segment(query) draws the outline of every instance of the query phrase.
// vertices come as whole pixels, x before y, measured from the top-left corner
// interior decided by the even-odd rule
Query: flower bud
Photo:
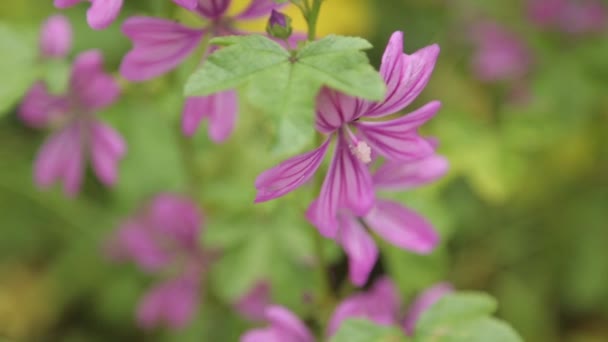
[[[48,18],[41,28],[39,45],[41,54],[43,57],[50,58],[62,58],[68,53],[71,47],[72,37],[72,30],[69,21],[64,16],[56,15]]]
[[[284,14],[275,10],[272,10],[266,29],[267,32],[270,36],[281,39],[285,39],[289,38],[292,33],[291,18]]]

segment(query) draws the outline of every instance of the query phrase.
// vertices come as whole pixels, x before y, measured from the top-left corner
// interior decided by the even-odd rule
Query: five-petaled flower
[[[132,40],[134,47],[123,59],[120,70],[123,76],[132,81],[143,81],[159,76],[175,68],[191,55],[205,38],[230,35],[241,35],[246,33],[234,28],[234,22],[256,19],[268,15],[271,10],[280,6],[272,0],[252,0],[247,8],[235,16],[229,17],[227,12],[232,0],[173,0],[176,4],[191,11],[206,21],[207,25],[200,28],[191,28],[170,20],[150,17],[133,17],[124,22],[122,29],[124,34]],[[228,138],[234,127],[238,109],[236,92],[231,90],[207,96],[191,97],[187,99],[183,111],[182,130],[187,135],[194,135],[203,117],[209,119],[209,137],[216,142],[221,142]],[[211,53],[213,49],[208,49],[204,55]]]
[[[64,95],[51,94],[43,82],[36,83],[26,95],[19,110],[20,117],[28,125],[35,128],[50,127],[58,127],[56,132],[44,143],[35,161],[35,182],[42,187],[46,187],[58,180],[63,180],[65,192],[69,195],[75,195],[79,190],[85,170],[85,161],[90,158],[94,172],[102,183],[109,186],[113,185],[117,178],[117,164],[126,152],[126,146],[121,136],[111,127],[101,122],[95,117],[95,113],[115,102],[121,92],[113,77],[103,71],[103,57],[99,51],[94,50],[80,54],[73,64],[68,92]]]
[[[166,325],[175,329],[184,327],[194,316],[198,305],[201,281],[209,260],[209,255],[204,251],[199,242],[199,237],[203,223],[203,215],[194,202],[183,196],[167,193],[156,196],[138,213],[124,222],[105,246],[108,256],[117,261],[132,261],[143,270],[150,273],[170,273],[169,277],[165,279],[148,291],[141,300],[137,312],[138,324],[147,329],[157,326]]]
[[[439,52],[438,45],[427,46],[411,55],[402,53],[404,35],[400,32],[394,32],[384,53],[380,71],[387,85],[386,99],[378,103],[372,103],[324,88],[318,96],[316,122],[317,130],[329,136],[318,149],[294,157],[263,173],[256,179],[255,184],[257,191],[256,202],[263,202],[285,195],[307,182],[319,168],[328,149],[332,137],[336,137],[337,142],[332,160],[318,199],[311,204],[307,213],[309,220],[315,223],[322,235],[332,238],[336,237],[339,225],[337,215],[339,210],[348,210],[357,216],[366,216],[374,206],[375,198],[371,175],[367,164],[372,160],[372,154],[380,155],[390,160],[410,161],[433,154],[433,146],[417,133],[417,128],[431,118],[440,108],[439,101],[433,101],[406,116],[384,121],[363,121],[364,118],[377,119],[400,111],[412,102],[422,91],[429,80]]]
[[[60,8],[65,8],[73,6],[84,1],[90,1],[91,5],[87,12],[87,20],[90,26],[95,29],[103,29],[109,26],[117,17],[123,5],[123,0],[54,0],[55,7]]]

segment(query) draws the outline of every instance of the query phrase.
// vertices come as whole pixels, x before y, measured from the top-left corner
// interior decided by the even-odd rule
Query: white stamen
[[[358,141],[356,146],[351,146],[351,152],[362,162],[366,164],[370,163],[371,161],[371,149],[369,145],[365,142],[363,141]]]

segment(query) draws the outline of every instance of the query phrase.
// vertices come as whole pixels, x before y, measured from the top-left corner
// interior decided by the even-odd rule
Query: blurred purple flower
[[[86,1],[91,2],[91,5],[87,12],[87,21],[92,28],[97,29],[103,29],[109,26],[117,17],[123,5],[123,0],[54,0],[55,7],[60,8],[67,8],[75,5],[81,2]]]
[[[67,18],[61,15],[55,15],[48,18],[43,25],[40,32],[39,47],[41,56],[44,58],[64,58],[68,54],[71,47],[72,39],[72,29],[70,23]]]
[[[284,195],[294,190],[310,180],[322,162],[332,137],[337,137],[337,143],[332,160],[319,197],[310,207],[307,213],[309,220],[315,223],[322,235],[332,238],[336,236],[339,224],[337,217],[338,210],[347,209],[357,216],[364,216],[374,207],[375,198],[372,181],[367,165],[372,160],[372,153],[376,153],[389,159],[405,161],[412,160],[432,154],[434,149],[427,141],[418,135],[417,128],[431,118],[440,108],[440,103],[436,101],[431,102],[406,116],[385,121],[362,121],[361,118],[378,118],[398,112],[411,103],[423,90],[429,79],[439,52],[439,47],[435,45],[428,46],[411,55],[403,54],[403,33],[394,32],[385,50],[380,71],[387,85],[388,91],[385,99],[377,103],[372,103],[355,98],[324,88],[318,96],[316,123],[317,130],[329,136],[319,148],[285,161],[277,166],[262,173],[256,180],[255,184],[257,191],[256,202],[264,202]],[[357,129],[357,134],[353,133],[352,128]]]
[[[478,79],[488,82],[513,81],[522,79],[528,72],[531,66],[531,53],[522,39],[493,22],[483,21],[474,25],[471,35],[472,40],[475,45],[475,51],[472,60],[472,64],[473,70]]]
[[[403,206],[399,203],[387,200],[377,199],[373,208],[368,214],[362,217],[358,217],[349,212],[343,211],[338,214],[338,232],[335,240],[344,248],[349,260],[349,277],[352,283],[358,286],[364,285],[378,258],[378,250],[374,240],[366,228],[370,229],[388,242],[400,248],[422,254],[430,253],[439,242],[439,237],[431,223],[414,211]],[[379,190],[401,190],[423,185],[442,177],[448,171],[448,163],[445,158],[437,155],[433,155],[409,162],[387,161],[373,175],[374,187]]]
[[[608,8],[599,0],[528,0],[528,13],[531,20],[538,26],[543,28],[552,29],[571,34],[582,34],[600,32],[606,29],[608,21]]]
[[[207,21],[207,26],[199,28],[191,28],[171,20],[140,16],[127,19],[122,27],[123,33],[133,41],[133,49],[127,53],[122,62],[120,72],[127,79],[133,81],[144,81],[161,75],[175,68],[194,52],[205,36],[212,37],[247,34],[234,28],[234,22],[256,19],[268,15],[272,9],[281,7],[272,0],[251,0],[248,7],[232,18],[226,14],[232,0],[174,0],[175,3]],[[203,118],[209,119],[209,135],[214,142],[221,142],[228,138],[234,128],[238,109],[236,92],[231,90],[206,96],[188,97],[182,113],[183,117],[182,128],[184,133],[189,136],[194,134]],[[205,52],[205,56],[212,52],[212,47]]]
[[[358,293],[342,301],[337,307],[332,315],[328,326],[327,335],[331,336],[336,333],[343,321],[349,318],[360,318],[369,320],[379,325],[393,326],[399,324],[402,310],[401,307],[401,300],[394,284],[388,277],[382,277],[375,282],[371,289],[366,292]],[[414,327],[423,312],[430,308],[434,303],[454,289],[448,283],[439,283],[429,288],[416,298],[406,314],[405,320],[403,324],[403,329],[407,335],[412,335]]]
[[[270,323],[270,327],[250,330],[240,337],[240,342],[315,342],[314,337],[304,323],[295,315],[286,308],[279,306],[271,306],[266,308],[265,312],[266,320]]]
[[[445,283],[438,283],[427,289],[416,298],[410,306],[402,325],[406,334],[411,336],[414,333],[416,324],[424,312],[434,305],[438,301],[446,295],[454,291],[453,285],[443,282]]]
[[[236,302],[235,308],[241,315],[252,321],[264,320],[265,310],[271,304],[270,291],[270,283],[264,281],[260,281],[247,293]]]
[[[59,126],[58,130],[46,141],[39,152],[35,162],[35,181],[41,187],[47,187],[59,180],[63,181],[65,193],[72,196],[78,192],[83,178],[86,158],[91,158],[93,170],[101,182],[108,186],[113,185],[117,178],[117,165],[126,152],[126,147],[123,139],[115,130],[97,119],[95,113],[115,102],[119,95],[120,89],[114,79],[103,71],[103,57],[99,51],[87,51],[77,57],[72,68],[68,93],[61,96],[50,94],[44,82],[38,82],[28,91],[19,109],[20,118],[28,125],[35,128]]]
[[[154,273],[172,273],[173,275],[148,291],[140,303],[137,315],[139,324],[146,329],[165,324],[172,328],[178,329],[190,322],[197,308],[202,275],[205,271],[209,260],[199,241],[199,237],[204,220],[202,214],[194,202],[187,198],[175,194],[165,193],[156,196],[138,213],[124,222],[106,245],[106,254],[115,261],[132,261],[144,271]]]

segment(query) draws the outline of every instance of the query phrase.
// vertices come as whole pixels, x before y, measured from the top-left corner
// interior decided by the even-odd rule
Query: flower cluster
[[[124,222],[106,246],[108,256],[117,261],[132,261],[145,272],[169,274],[165,279],[148,291],[141,301],[137,311],[138,323],[145,328],[151,328],[160,325],[166,325],[173,328],[179,328],[191,321],[197,309],[202,278],[210,258],[199,242],[199,237],[203,224],[203,216],[196,204],[187,198],[173,194],[167,193],[157,195],[138,213]]]

